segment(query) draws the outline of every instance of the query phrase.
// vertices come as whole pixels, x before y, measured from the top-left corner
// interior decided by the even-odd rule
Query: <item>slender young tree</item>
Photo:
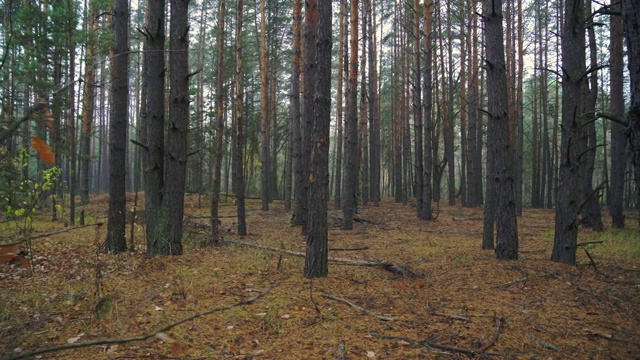
[[[235,92],[234,96],[235,106],[235,123],[236,127],[235,142],[235,152],[233,168],[234,169],[233,182],[235,190],[237,210],[238,226],[237,233],[242,236],[247,235],[245,203],[245,185],[243,159],[244,140],[243,95],[244,97],[243,86],[243,48],[242,44],[243,22],[243,0],[238,0],[236,11],[236,31],[235,47],[236,57],[235,80]]]
[[[414,132],[415,132],[415,175],[414,179],[416,203],[416,214],[418,218],[422,219],[425,214],[422,210],[423,204],[424,183],[423,164],[423,129],[422,116],[423,112],[422,97],[422,88],[421,51],[420,47],[421,43],[420,14],[420,0],[414,0],[413,7],[413,65],[413,79],[412,83]]]
[[[347,92],[347,111],[345,123],[346,138],[345,151],[345,178],[343,204],[343,217],[341,227],[344,231],[353,229],[353,219],[355,215],[356,203],[356,195],[358,179],[358,170],[356,165],[357,153],[358,126],[357,109],[357,93],[358,53],[358,4],[357,0],[351,0],[350,17],[350,46],[349,73]]]
[[[495,220],[497,232],[496,247],[496,258],[501,259],[518,259],[518,249],[517,226],[515,203],[515,183],[513,159],[513,147],[509,137],[508,102],[502,20],[502,0],[485,0],[484,10],[486,55],[487,76],[489,129],[488,150],[491,155],[489,159],[493,192],[488,196],[495,196],[494,209],[485,209],[485,217],[488,211],[495,211]]]
[[[331,1],[320,1],[317,8],[318,15],[317,46],[316,58],[317,70],[315,89],[305,88],[305,91],[315,91],[315,113],[313,133],[313,148],[310,167],[310,198],[314,200],[309,202],[309,228],[307,240],[304,275],[308,278],[322,277],[328,275],[328,234],[327,217],[329,190],[329,140],[331,113],[331,62],[332,40],[332,16]]]
[[[262,210],[265,211],[269,210],[270,192],[270,179],[271,175],[270,162],[270,123],[268,113],[268,83],[267,50],[268,46],[267,39],[267,31],[265,11],[265,4],[266,0],[260,0],[260,62],[260,87],[261,91],[260,104],[261,151],[261,180],[262,202]]]
[[[85,66],[84,83],[84,93],[82,115],[82,129],[80,141],[81,156],[80,167],[80,187],[81,203],[86,204],[89,202],[90,180],[89,168],[91,159],[91,141],[94,110],[95,94],[95,78],[96,58],[97,26],[96,1],[89,1],[89,8],[87,18],[88,23],[87,28],[87,36]]]
[[[301,142],[300,115],[300,77],[301,55],[302,9],[302,0],[295,0],[293,4],[293,49],[291,79],[291,98],[289,126],[289,140],[291,143],[292,167],[295,167],[295,172],[294,195],[299,196],[303,192],[302,188],[304,185],[302,178],[302,167],[300,166],[301,158]],[[294,224],[300,224],[295,221],[295,216],[298,212],[295,210],[294,215]],[[296,209],[298,204],[296,199]],[[287,195],[284,200],[287,201]]]
[[[619,122],[612,122],[611,127],[611,164],[609,209],[612,220],[612,226],[615,228],[624,228],[625,224],[625,219],[623,213],[623,204],[625,173],[627,161],[626,150],[627,140],[625,134],[625,126]],[[611,90],[609,111],[614,117],[623,118],[625,109],[624,100],[624,82],[623,71],[624,65],[623,61],[624,57],[623,46],[623,21],[621,16],[610,16],[610,27],[611,31],[610,46],[610,86]],[[620,5],[616,4],[614,9],[620,11]]]
[[[128,120],[128,97],[129,93],[128,82],[129,61],[128,46],[129,16],[129,0],[116,0],[113,12],[114,16],[113,25],[115,33],[112,62],[111,85],[112,101],[110,115],[109,153],[110,167],[108,223],[106,246],[106,251],[110,253],[118,253],[126,250],[125,227],[125,213],[126,209],[125,188],[125,172],[126,136]]]
[[[213,176],[213,184],[210,214],[210,219],[212,230],[211,244],[215,245],[219,244],[222,240],[219,233],[219,213],[218,215],[221,186],[221,176],[224,124],[224,98],[226,94],[224,92],[224,55],[225,43],[225,16],[226,0],[219,0],[218,17],[217,59],[216,80],[216,135],[215,150],[212,163],[214,169]]]
[[[551,260],[568,264],[575,265],[576,257],[576,248],[578,229],[577,216],[579,212],[579,186],[580,164],[578,143],[579,132],[583,123],[582,90],[586,80],[585,57],[585,47],[584,0],[565,0],[564,13],[564,22],[562,32],[562,66],[563,70],[562,89],[562,133],[560,159],[559,187],[557,193],[554,245]]]

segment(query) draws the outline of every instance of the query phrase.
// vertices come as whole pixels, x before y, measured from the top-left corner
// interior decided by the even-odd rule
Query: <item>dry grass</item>
[[[640,261],[637,229],[610,231],[596,235],[584,229],[579,241],[605,240],[603,244],[588,247],[594,257],[600,272],[593,270],[583,250],[578,253],[579,266],[573,267],[548,262],[553,242],[553,213],[546,210],[527,210],[519,221],[520,261],[496,261],[493,252],[480,251],[481,210],[444,206],[436,220],[428,222],[417,221],[413,209],[386,200],[380,208],[364,207],[358,216],[372,222],[356,223],[353,232],[330,227],[330,248],[365,248],[357,251],[333,251],[331,255],[356,259],[387,261],[405,266],[421,276],[415,278],[398,276],[380,268],[330,264],[330,276],[312,281],[302,277],[304,259],[231,244],[220,248],[200,248],[195,245],[205,236],[197,218],[187,222],[186,254],[179,257],[145,259],[143,250],[114,256],[96,254],[96,242],[102,239],[107,229],[90,227],[35,241],[35,274],[14,265],[0,265],[0,355],[12,355],[18,348],[24,351],[63,343],[78,336],[78,342],[140,335],[180,319],[268,291],[256,303],[213,314],[181,325],[168,333],[180,348],[157,339],[108,347],[93,347],[42,355],[52,359],[180,358],[185,359],[336,359],[343,350],[346,359],[466,358],[460,353],[427,347],[407,340],[412,339],[477,350],[490,343],[496,334],[496,319],[503,319],[496,343],[487,350],[503,354],[492,358],[527,359],[632,359],[640,357],[640,345],[589,334],[596,332],[627,340],[640,341]],[[261,212],[257,201],[248,202],[249,235],[243,241],[304,252],[304,239],[299,228],[289,227],[290,216],[277,202],[269,212]],[[85,210],[93,222],[106,215],[106,198],[97,198]],[[204,216],[207,212],[207,203],[200,210],[194,197],[187,200],[189,215]],[[323,295],[341,297],[373,312],[369,314]],[[47,233],[63,225],[38,223],[37,230]],[[230,201],[221,208],[223,216],[235,213]],[[223,218],[223,227],[235,229],[234,218]],[[395,321],[382,321],[373,315],[394,316]],[[142,243],[143,229],[137,229],[137,244]],[[408,339],[384,339],[376,335],[396,336]],[[341,213],[331,210],[330,217],[337,218]]]

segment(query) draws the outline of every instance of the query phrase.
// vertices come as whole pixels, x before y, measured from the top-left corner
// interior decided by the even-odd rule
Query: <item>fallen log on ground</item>
[[[417,277],[417,274],[405,267],[388,262],[381,262],[334,257],[329,257],[328,260],[332,262],[355,266],[381,267],[395,274],[413,276]],[[226,239],[224,241],[228,243],[244,246],[252,247],[265,250],[282,253],[294,256],[303,257],[307,256],[304,252],[300,252],[289,250],[269,247],[261,245],[235,240]]]

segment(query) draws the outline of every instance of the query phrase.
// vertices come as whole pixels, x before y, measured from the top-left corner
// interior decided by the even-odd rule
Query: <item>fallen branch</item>
[[[10,246],[19,244],[24,242],[28,240],[34,240],[47,237],[58,234],[68,232],[79,229],[92,226],[101,226],[105,223],[99,222],[97,223],[78,226],[72,228],[68,228],[51,232],[34,236],[32,236],[27,239],[8,244],[3,244],[0,246]]]
[[[65,350],[83,348],[92,346],[112,344],[119,344],[147,340],[169,330],[182,324],[211,314],[217,312],[228,310],[239,306],[251,304],[269,292],[268,290],[256,296],[247,298],[239,302],[233,304],[212,309],[205,312],[195,314],[191,316],[175,322],[143,335],[127,338],[123,338],[105,339],[82,343],[74,343],[55,346],[23,353],[17,355],[2,357],[0,360],[13,360],[22,359],[45,353],[55,352]]]
[[[499,285],[498,287],[507,288],[518,283],[520,283],[528,280],[529,279],[546,276],[550,274],[548,273],[543,273],[545,274],[541,274],[529,276],[525,276],[516,280]]]
[[[481,351],[485,351],[494,345],[497,341],[499,337],[501,326],[504,320],[503,318],[499,318],[494,316],[494,317],[496,324],[496,328],[492,341],[485,345],[480,348]]]
[[[430,315],[439,316],[445,317],[457,320],[459,320],[467,322],[471,322],[471,319],[462,316],[437,312],[433,308],[430,302],[428,302],[427,305],[428,311]]]
[[[394,321],[397,319],[396,318],[378,315],[369,310],[349,301],[345,299],[341,298],[328,294],[323,294],[324,297],[341,302],[342,302],[363,312],[369,315],[371,315],[383,321]]]
[[[594,330],[589,329],[585,329],[583,330],[587,332],[587,335],[591,335],[601,337],[609,340],[623,342],[629,343],[637,345],[640,345],[640,341],[639,341],[632,339],[623,338],[610,334],[603,333],[594,331]]]
[[[448,351],[456,352],[471,355],[480,355],[501,356],[501,353],[494,352],[490,352],[479,350],[462,348],[436,343],[426,339],[424,340],[417,340],[409,338],[403,337],[389,336],[381,334],[374,332],[370,332],[369,335],[382,339],[396,340],[400,340],[415,344],[416,343],[426,347],[428,347]]]
[[[329,248],[329,251],[355,251],[366,250],[370,248],[367,246],[361,246],[363,247],[345,248]]]
[[[455,221],[474,221],[483,220],[483,218],[481,217],[453,217],[452,219]]]
[[[348,265],[357,266],[377,267],[381,267],[388,271],[401,275],[405,275],[418,276],[415,273],[401,266],[387,262],[380,262],[334,257],[328,257],[329,261]],[[257,248],[259,249],[282,253],[294,256],[303,257],[307,256],[304,252],[300,252],[289,250],[269,247],[237,240],[225,239],[225,242],[245,246]]]
[[[550,343],[543,340],[539,339],[534,336],[531,336],[531,340],[532,339],[536,341],[542,346],[548,349],[559,352],[561,351],[558,347]]]

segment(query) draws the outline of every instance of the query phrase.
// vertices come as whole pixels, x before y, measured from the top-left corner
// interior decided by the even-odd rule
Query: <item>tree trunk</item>
[[[627,132],[629,139],[632,163],[634,167],[635,193],[636,207],[640,206],[640,100],[640,61],[640,5],[637,1],[629,0],[622,0],[622,13],[624,24],[624,31],[627,48],[628,66],[630,77],[630,87],[631,93],[630,106],[627,115],[628,128]],[[640,224],[640,214],[638,220]]]
[[[308,278],[322,277],[328,275],[328,234],[327,217],[329,190],[329,137],[331,114],[331,52],[332,46],[331,1],[320,1],[317,9],[318,15],[316,64],[317,68],[316,82],[315,87],[310,89],[305,87],[305,92],[315,92],[315,117],[313,133],[313,144],[310,168],[310,198],[314,200],[309,202],[309,225],[306,250],[304,276]]]
[[[80,164],[81,168],[80,173],[80,187],[81,203],[86,205],[89,201],[90,181],[89,169],[91,158],[91,136],[94,112],[95,92],[94,86],[95,80],[95,67],[97,63],[95,57],[95,52],[97,32],[96,5],[95,1],[90,1],[88,15],[88,29],[86,49],[84,84],[83,115],[82,124],[81,147],[80,145],[82,155]]]
[[[168,246],[170,255],[182,255],[182,231],[186,177],[187,147],[187,135],[189,127],[189,82],[188,59],[188,0],[171,0],[169,54],[170,70],[170,88],[169,119],[167,139],[167,151],[165,155],[164,196],[162,203],[162,212],[167,220],[160,225],[163,226],[162,235]]]
[[[583,120],[582,88],[585,80],[585,70],[584,0],[565,0],[565,19],[562,32],[562,66],[563,70],[562,89],[562,138],[561,143],[559,185],[557,196],[554,245],[551,260],[568,264],[575,265],[578,228],[577,217],[579,209],[579,187],[580,165],[578,139]]]
[[[414,0],[413,7],[413,65],[413,79],[412,83],[413,107],[413,114],[415,137],[415,181],[416,215],[419,219],[423,219],[424,213],[422,208],[424,205],[423,194],[424,196],[423,139],[422,99],[422,80],[420,38],[420,0]]]
[[[160,224],[166,220],[161,214],[160,210],[163,196],[164,180],[164,127],[165,103],[164,99],[165,79],[164,46],[165,38],[164,29],[165,25],[164,8],[166,3],[162,0],[158,1],[148,0],[146,10],[145,26],[146,40],[144,47],[145,88],[142,90],[147,94],[146,112],[145,120],[146,138],[142,140],[146,145],[145,154],[143,161],[145,181],[144,180],[146,220],[147,257],[170,254],[163,236],[160,232]]]
[[[224,99],[226,94],[224,92],[224,65],[226,0],[219,1],[218,16],[217,60],[216,77],[216,97],[215,101],[216,111],[216,137],[214,154],[211,165],[214,169],[213,174],[212,196],[210,212],[210,220],[212,231],[211,243],[215,245],[219,244],[222,239],[219,233],[219,207],[221,187],[221,175],[223,148],[224,120]]]
[[[609,209],[612,220],[612,227],[617,228],[624,228],[625,224],[625,218],[623,214],[623,205],[625,174],[627,161],[626,151],[627,139],[625,135],[625,129],[624,125],[617,122],[611,122],[611,167],[609,199]],[[610,23],[611,34],[610,43],[610,86],[611,90],[609,111],[612,115],[623,118],[625,110],[624,99],[624,93],[623,60],[624,56],[623,49],[623,20],[621,16],[610,16]],[[620,9],[620,5],[615,5],[616,10]]]
[[[267,40],[266,27],[265,4],[266,0],[260,0],[260,29],[261,33],[260,38],[260,82],[261,96],[260,105],[261,149],[261,160],[262,164],[261,169],[262,210],[269,211],[269,201],[271,197],[270,190],[271,190],[270,181],[271,174],[270,157],[270,129],[271,127],[268,115],[268,94],[267,46],[268,48]]]
[[[508,99],[503,36],[502,17],[502,0],[486,0],[485,7],[485,37],[487,70],[488,110],[490,129],[488,143],[488,151],[491,155],[489,159],[491,172],[490,180],[493,191],[495,209],[489,209],[495,211],[495,220],[497,233],[496,246],[496,258],[501,259],[518,259],[518,248],[517,227],[515,205],[515,182],[513,160],[513,145],[509,137]]]
[[[302,62],[301,55],[302,15],[302,0],[294,0],[293,15],[293,55],[292,64],[291,89],[290,126],[292,130],[291,134],[293,142],[292,160],[295,173],[294,190],[293,190],[295,202],[293,225],[302,225],[303,218],[298,218],[302,205],[300,201],[304,191],[304,170],[302,154],[302,140],[300,116],[300,75]]]
[[[378,114],[379,93],[378,90],[378,75],[377,64],[376,37],[377,31],[375,11],[375,0],[366,0],[365,5],[367,12],[368,21],[370,30],[367,35],[369,52],[368,64],[369,76],[369,130],[370,152],[369,159],[370,163],[369,167],[370,173],[370,196],[374,206],[379,206],[380,198],[380,158],[381,154],[380,143],[380,118]]]
[[[345,151],[345,181],[343,205],[343,218],[341,226],[342,230],[351,230],[353,227],[353,219],[355,214],[356,202],[356,192],[358,180],[358,170],[356,165],[358,132],[357,127],[357,98],[358,46],[358,4],[356,0],[351,0],[350,25],[351,25],[350,44],[349,75],[347,93],[347,117],[345,123],[346,138]]]
[[[125,225],[126,202],[125,195],[125,177],[126,169],[125,165],[126,139],[128,120],[128,74],[129,68],[128,41],[129,19],[129,2],[125,0],[116,0],[113,11],[114,15],[113,25],[115,32],[115,38],[111,69],[111,83],[112,101],[110,115],[109,153],[110,167],[108,223],[108,229],[105,250],[110,253],[118,253],[126,250]],[[76,162],[72,155],[72,163]],[[74,202],[73,195],[70,202]],[[76,167],[72,164],[72,169]]]
[[[348,74],[348,55],[347,50],[348,46],[346,42],[348,41],[347,28],[347,19],[346,0],[340,0],[339,31],[338,73],[337,96],[337,118],[336,125],[337,129],[336,144],[336,150],[334,203],[334,209],[341,209],[342,187],[343,148],[343,126],[344,122],[343,99],[344,79],[346,74]]]
[[[242,34],[243,28],[243,0],[238,0],[236,12],[236,42],[235,46],[236,56],[235,81],[235,128],[236,132],[235,139],[235,152],[233,168],[234,169],[233,180],[236,198],[238,224],[237,231],[238,235],[244,236],[247,235],[245,206],[245,190],[243,156],[244,151],[243,106],[243,69],[242,65],[243,59]]]
[[[429,1],[425,3],[424,14],[424,46],[425,50],[424,67],[424,89],[423,94],[424,116],[424,149],[423,154],[424,158],[423,169],[423,188],[421,212],[420,218],[426,220],[432,220],[432,203],[433,199],[432,178],[433,160],[432,139],[433,125],[432,112],[433,108],[432,99],[433,56],[432,42],[433,36],[433,21],[434,1]]]

